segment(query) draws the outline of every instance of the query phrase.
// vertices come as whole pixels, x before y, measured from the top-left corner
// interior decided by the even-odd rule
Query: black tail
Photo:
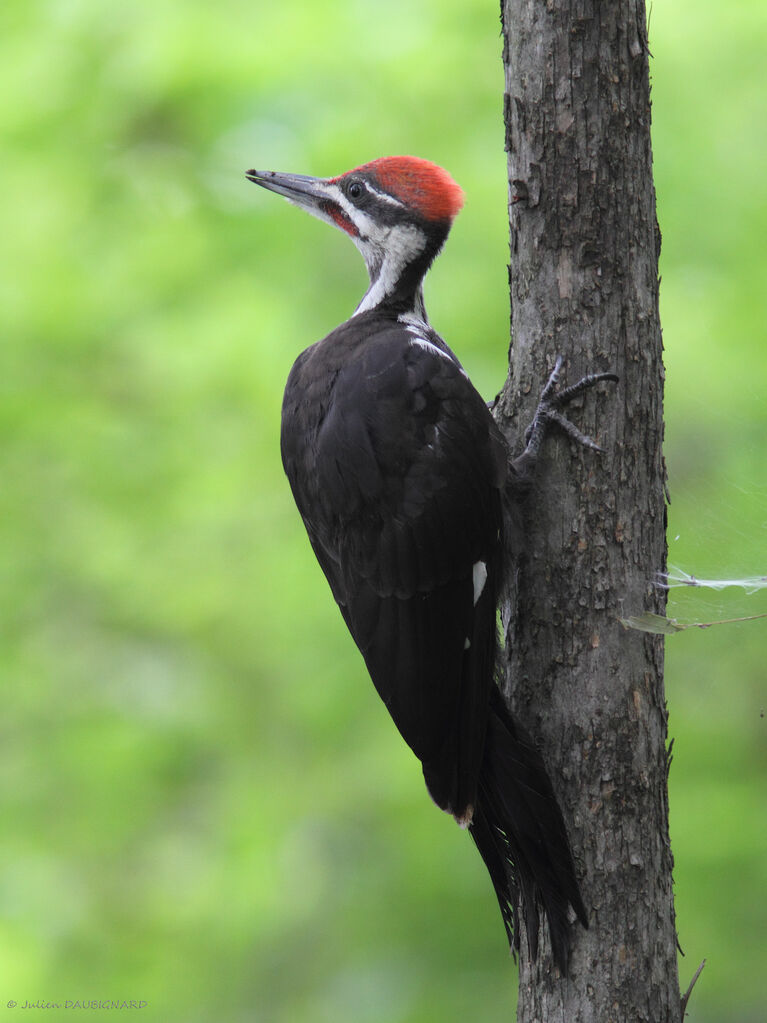
[[[488,870],[495,889],[510,945],[517,952],[519,948],[518,914],[521,908],[531,959],[537,957],[540,904],[548,920],[554,959],[563,975],[567,973],[570,945],[568,906],[572,907],[583,926],[588,927],[586,910],[581,897],[564,822],[543,762],[532,741],[506,710],[500,692],[496,690],[492,699],[485,750],[479,778],[477,801],[470,831]]]

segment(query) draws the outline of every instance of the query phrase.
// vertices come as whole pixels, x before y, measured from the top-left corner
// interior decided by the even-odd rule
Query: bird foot
[[[585,376],[575,383],[561,390],[556,390],[563,357],[558,356],[554,367],[542,392],[532,421],[525,433],[526,447],[521,456],[514,463],[517,469],[528,468],[536,460],[543,442],[551,425],[556,426],[580,445],[596,451],[603,450],[598,444],[580,430],[560,411],[571,402],[574,398],[601,381],[619,382],[618,376],[613,373],[595,373]]]

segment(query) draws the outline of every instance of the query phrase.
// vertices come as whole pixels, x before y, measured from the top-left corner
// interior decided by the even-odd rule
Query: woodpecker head
[[[350,236],[362,254],[370,277],[370,287],[357,309],[357,313],[388,303],[423,311],[420,282],[444,243],[453,220],[463,204],[463,192],[444,169],[426,160],[408,156],[379,158],[334,178],[321,179],[300,175],[251,170],[246,175],[249,180],[281,195],[308,212],[338,227]]]

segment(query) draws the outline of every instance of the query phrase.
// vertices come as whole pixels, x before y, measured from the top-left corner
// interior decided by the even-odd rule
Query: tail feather
[[[492,702],[484,756],[479,778],[477,804],[470,830],[492,880],[511,947],[518,952],[520,939],[519,912],[524,920],[530,956],[533,960],[537,957],[540,905],[548,920],[553,956],[563,975],[567,973],[570,945],[570,905],[584,928],[588,926],[586,909],[580,893],[565,825],[542,759],[531,740],[506,710],[500,692],[495,692]]]

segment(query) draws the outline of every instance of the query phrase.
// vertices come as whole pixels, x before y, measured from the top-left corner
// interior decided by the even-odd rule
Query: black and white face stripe
[[[338,211],[333,221],[349,233],[365,260],[371,282],[368,290],[355,311],[355,315],[373,309],[395,292],[408,266],[423,256],[430,242],[427,224],[410,206],[377,186],[375,182],[360,174],[351,174],[327,183]],[[420,292],[413,300],[425,318]],[[440,237],[434,251],[438,249],[444,237]],[[344,222],[354,226],[350,231]]]
[[[375,185],[370,179],[360,175],[350,175],[336,180],[344,197],[353,208],[362,212],[368,212],[376,222],[385,225],[412,219],[413,213],[405,203]]]
[[[427,243],[427,238],[424,232],[412,224],[400,223],[384,229],[379,229],[374,237],[361,235],[353,239],[364,258],[371,281],[370,287],[355,311],[355,315],[376,307],[386,298],[394,294],[406,268],[424,253]]]
[[[354,172],[335,179],[319,179],[306,176],[271,172],[249,171],[247,176],[251,181],[279,194],[314,216],[341,229],[350,236],[364,258],[370,279],[370,286],[356,310],[355,315],[375,308],[396,293],[408,275],[408,267],[417,262],[422,263],[422,275],[444,240],[450,223],[430,224],[412,207],[379,187],[376,182],[364,174]],[[425,315],[421,293],[411,296],[415,310]],[[421,288],[419,279],[414,289]]]
[[[369,181],[364,179],[352,180],[350,187],[358,184],[368,192],[375,200],[387,203],[391,206],[395,207],[402,211],[406,211],[407,208],[405,204],[393,196],[384,191],[378,189]]]

